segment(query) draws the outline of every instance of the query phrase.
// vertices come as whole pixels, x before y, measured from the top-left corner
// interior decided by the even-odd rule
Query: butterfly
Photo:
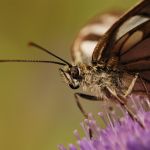
[[[135,93],[147,95],[149,96],[150,86],[150,52],[149,48],[150,38],[150,0],[143,0],[126,13],[119,17],[121,13],[115,12],[99,15],[95,17],[82,28],[73,43],[71,50],[72,60],[72,64],[67,61],[35,43],[31,42],[30,45],[36,47],[61,61],[29,60],[0,60],[0,62],[26,62],[49,63],[53,63],[65,67],[59,69],[61,74],[67,85],[73,89],[77,89],[81,86],[86,93],[92,93],[91,95],[83,93],[78,92],[74,94],[76,102],[79,108],[85,117],[88,115],[79,102],[79,98],[83,98],[87,100],[95,101],[112,100],[117,103],[118,103],[126,110],[133,120],[136,120],[142,127],[143,125],[139,120],[135,114],[130,110],[127,104],[128,102],[127,100],[129,95]]]

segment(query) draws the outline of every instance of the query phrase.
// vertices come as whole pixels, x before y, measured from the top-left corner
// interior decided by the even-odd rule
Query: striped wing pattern
[[[93,51],[92,62],[95,63],[99,63],[103,62],[107,63],[111,57],[118,57],[120,66],[124,66],[126,70],[132,73],[139,73],[139,75],[145,83],[148,90],[150,91],[150,37],[150,1],[148,0],[144,0],[136,6],[120,18],[104,35],[99,41],[95,48],[94,53]],[[145,91],[145,89],[143,85],[140,80],[139,78],[133,90],[138,91]]]
[[[105,33],[111,26],[119,17],[121,13],[119,12],[110,12],[110,13],[98,15],[96,16],[91,20],[84,26],[83,27],[78,34],[75,39],[72,46],[71,51],[72,59],[74,64],[83,63],[90,65],[91,65],[92,60],[92,56],[94,49],[98,42]]]
[[[124,67],[128,72],[135,73],[139,73],[139,75],[145,83],[150,92],[150,47],[149,49],[150,41],[150,0],[144,0],[134,7],[122,16],[120,15],[123,13],[114,12],[98,15],[88,22],[80,31],[73,43],[71,52],[72,58],[74,64],[83,63],[88,64],[86,65],[91,65],[103,62],[107,63],[112,56],[119,57],[119,65]],[[143,84],[140,79],[138,79],[133,90],[136,91],[145,91]]]

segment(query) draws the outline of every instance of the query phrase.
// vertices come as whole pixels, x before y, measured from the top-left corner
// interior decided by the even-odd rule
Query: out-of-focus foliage
[[[79,127],[79,123],[83,118],[76,106],[74,101],[73,92],[61,81],[58,70],[58,66],[48,64],[44,64],[6,63],[8,64],[1,63],[0,66],[0,149],[3,150],[52,150],[56,149],[56,146],[59,142],[64,144],[73,141],[72,131]],[[62,0],[64,1],[56,0],[6,0],[0,2],[0,59],[16,58],[25,59],[35,59],[52,60],[55,59],[42,52],[34,48],[27,47],[27,43],[30,41],[34,41],[48,48],[60,56],[68,60],[70,59],[70,54],[69,52],[71,43],[74,37],[84,23],[91,17],[97,13],[116,9],[125,10],[136,3],[138,0],[81,0]]]

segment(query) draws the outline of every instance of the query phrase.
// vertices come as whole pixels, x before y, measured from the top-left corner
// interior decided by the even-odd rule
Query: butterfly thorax
[[[117,70],[112,69],[105,67],[104,66],[100,64],[101,65],[92,66],[84,64],[79,64],[74,66],[69,67],[67,66],[62,70],[63,69],[60,70],[63,77],[65,81],[72,89],[76,89],[80,87],[86,92],[88,93],[92,93],[93,95],[98,97],[101,99],[107,99],[111,96],[117,97],[118,96],[125,97],[130,94],[130,93],[132,90],[138,75],[130,74],[122,70],[117,69]]]
[[[82,80],[80,81],[80,85],[83,89],[84,91],[89,92],[98,97],[101,99],[107,99],[111,96],[115,96],[119,95],[123,97],[125,97],[130,94],[131,91],[133,87],[137,77],[134,75],[121,70],[112,70],[102,66],[91,66],[83,65],[84,64],[80,65],[79,66],[81,72],[81,76]]]

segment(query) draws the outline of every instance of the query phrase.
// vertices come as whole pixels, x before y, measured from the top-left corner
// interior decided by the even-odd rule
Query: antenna
[[[70,67],[72,66],[70,63],[63,59],[51,52],[37,44],[33,42],[31,42],[30,41],[29,46],[31,46],[35,47],[51,55],[52,56],[53,56],[58,59],[65,63],[66,64]]]
[[[40,60],[23,60],[15,59],[13,60],[9,59],[11,60],[8,59],[6,60],[0,60],[0,63],[13,62],[21,62],[34,63],[51,63],[60,65],[64,66],[67,64],[64,63],[52,61]]]

